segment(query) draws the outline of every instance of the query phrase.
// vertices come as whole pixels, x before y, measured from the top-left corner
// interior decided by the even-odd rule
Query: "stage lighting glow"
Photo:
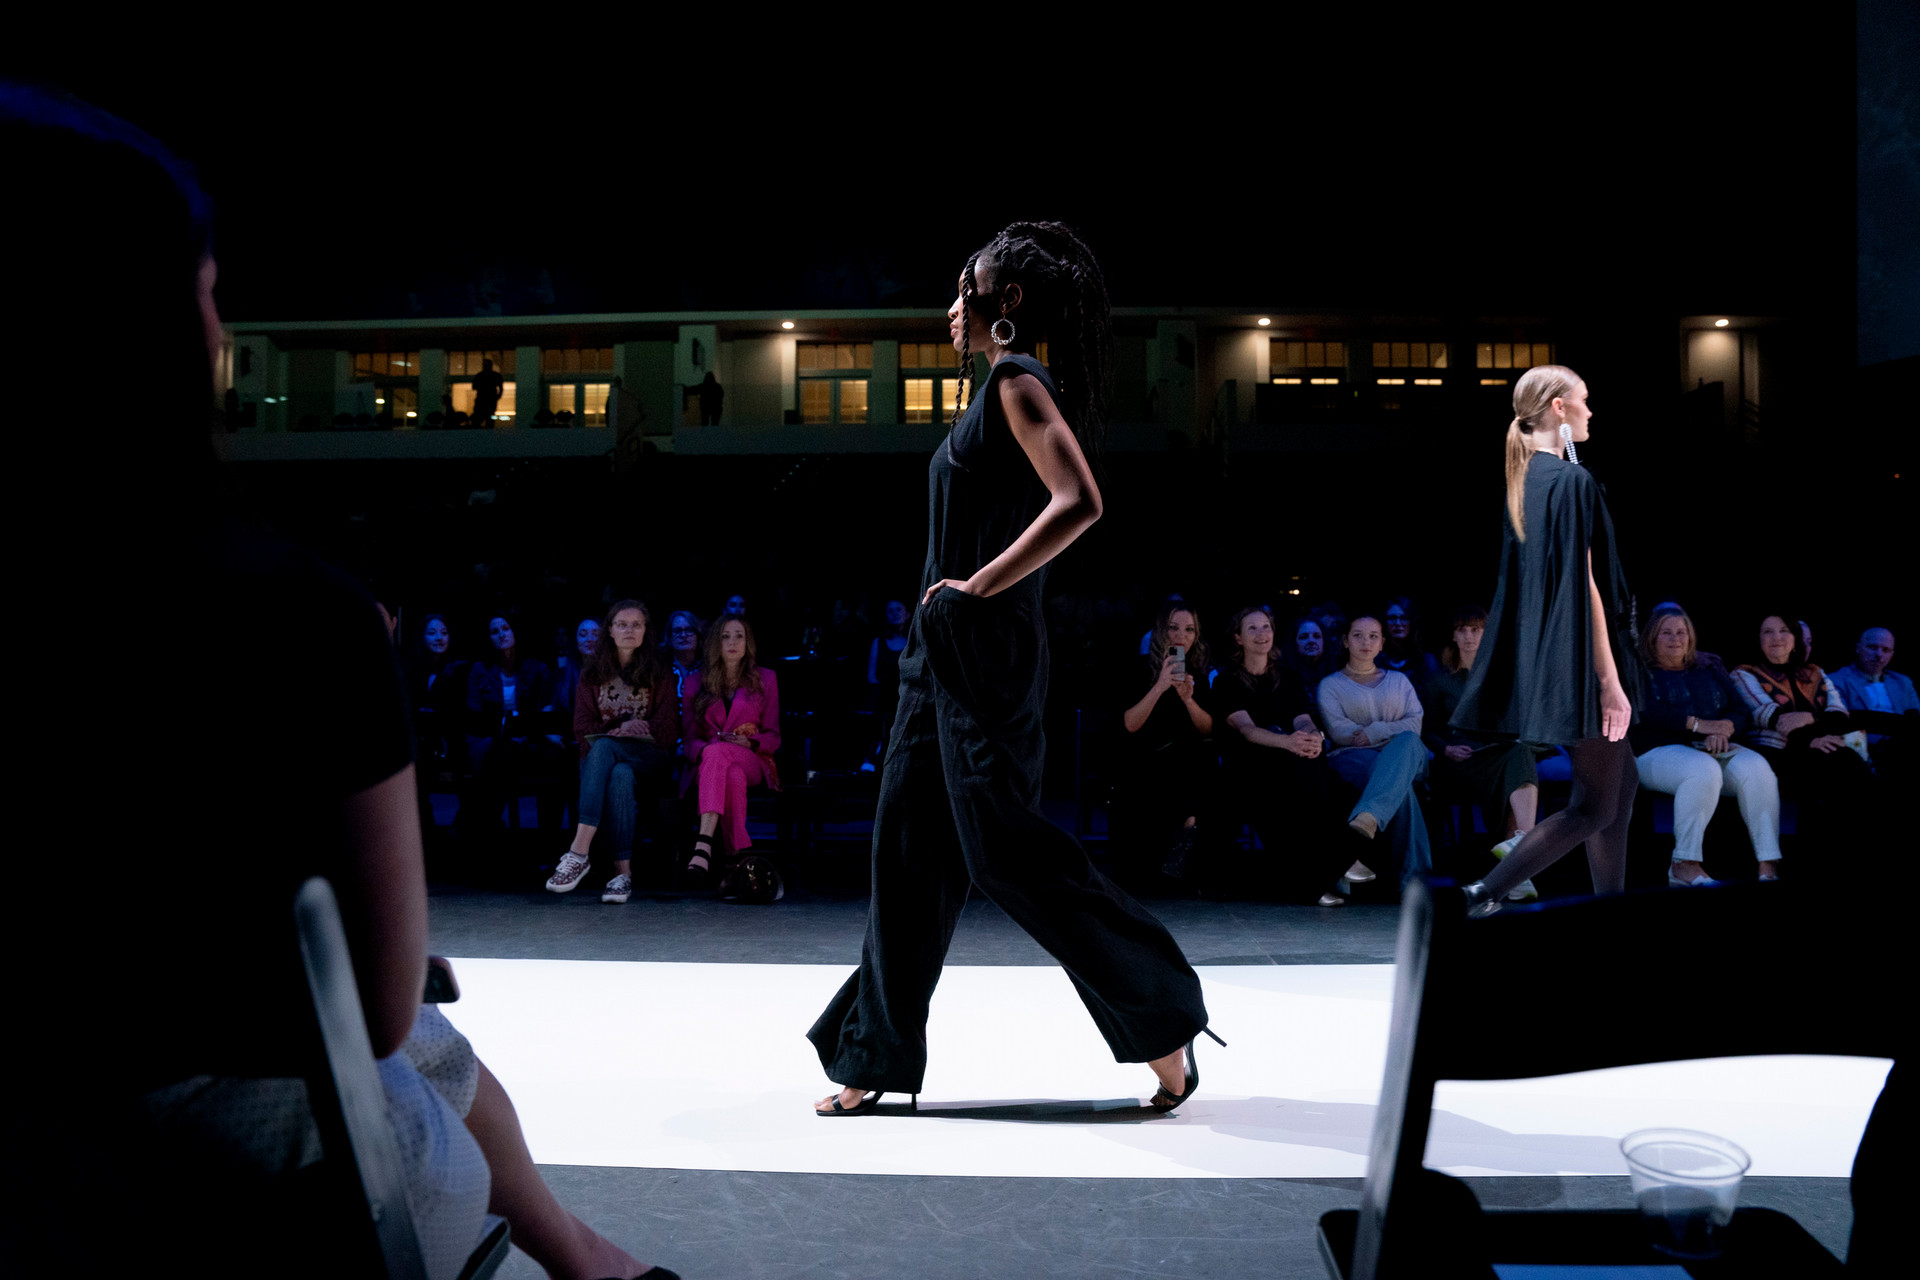
[[[1728,327],[1729,321],[1727,318],[1720,318],[1715,321],[1715,327],[1720,328]]]
[[[795,327],[795,323],[789,320],[781,322],[781,328],[784,330],[793,330]]]
[[[1262,317],[1255,322],[1262,327],[1268,327],[1271,323],[1270,318]]]

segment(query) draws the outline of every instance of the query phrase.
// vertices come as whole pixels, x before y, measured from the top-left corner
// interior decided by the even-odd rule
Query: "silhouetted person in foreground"
[[[702,425],[719,425],[724,395],[724,389],[710,370],[698,388]]]
[[[473,383],[474,398],[472,420],[475,426],[490,425],[504,391],[504,380],[495,369],[492,360],[483,360],[481,373],[476,376]]]

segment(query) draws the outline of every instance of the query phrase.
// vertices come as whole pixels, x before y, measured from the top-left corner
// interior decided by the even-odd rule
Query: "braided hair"
[[[989,324],[1000,317],[996,301],[1010,284],[1019,284],[1023,293],[1016,313],[1008,313],[1017,332],[1011,349],[1030,354],[1041,340],[1049,342],[1049,366],[1064,415],[1090,465],[1099,473],[1112,373],[1111,313],[1104,277],[1093,254],[1073,229],[1060,222],[1015,222],[967,260],[960,293],[968,310],[978,306]],[[971,397],[973,370],[969,323],[962,326],[959,375],[964,391],[957,389],[952,423],[957,426],[964,402]],[[994,294],[980,293],[975,267],[983,254],[992,260]]]

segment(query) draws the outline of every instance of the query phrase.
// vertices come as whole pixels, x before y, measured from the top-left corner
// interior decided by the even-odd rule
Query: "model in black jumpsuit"
[[[872,895],[862,961],[808,1033],[831,1080],[867,1090],[919,1093],[927,1061],[926,1026],[930,1001],[969,888],[975,885],[1061,963],[1118,1061],[1147,1063],[1180,1049],[1208,1023],[1197,976],[1164,926],[1093,867],[1079,843],[1039,812],[1048,654],[1042,606],[1045,566],[1007,589],[986,598],[945,587],[917,609],[901,660],[898,712],[883,767],[872,854]],[[1028,355],[1008,354],[997,362],[930,464],[930,538],[921,594],[943,579],[966,580],[1004,551],[1042,511],[1050,497],[1004,417],[997,382],[1022,373],[1034,375],[1058,405],[1057,391],[1043,365]]]

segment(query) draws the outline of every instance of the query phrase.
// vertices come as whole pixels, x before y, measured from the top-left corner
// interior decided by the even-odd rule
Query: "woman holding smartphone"
[[[1175,879],[1185,876],[1198,836],[1199,820],[1218,769],[1209,741],[1215,722],[1208,708],[1207,653],[1196,612],[1180,602],[1169,602],[1156,620],[1141,675],[1149,682],[1144,694],[1122,714],[1133,770],[1131,795],[1142,807],[1154,840],[1161,839],[1170,827],[1174,833],[1161,870]]]
[[[1621,570],[1610,516],[1599,483],[1577,463],[1576,446],[1589,440],[1591,417],[1586,383],[1565,366],[1545,365],[1528,370],[1516,383],[1506,442],[1507,505],[1500,575],[1481,650],[1450,723],[1457,728],[1535,743],[1565,745],[1572,762],[1572,793],[1567,807],[1539,822],[1483,880],[1466,886],[1469,906],[1477,915],[1498,911],[1502,898],[1584,841],[1595,893],[1620,892],[1625,888],[1627,829],[1638,784],[1634,755],[1626,740],[1643,684],[1633,598]]]
[[[972,378],[974,350],[987,352],[989,375],[961,410],[930,463],[930,531],[922,594],[901,664],[900,701],[882,773],[874,831],[871,904],[862,961],[808,1033],[830,1078],[844,1086],[815,1105],[823,1117],[871,1113],[884,1090],[918,1094],[926,1068],[928,1007],[962,906],[975,885],[1060,961],[1118,1062],[1148,1062],[1161,1085],[1151,1104],[1168,1111],[1186,1101],[1199,1082],[1191,1043],[1208,1024],[1199,979],[1164,926],[1092,866],[1080,844],[1039,811],[1048,651],[1042,604],[1047,565],[1099,518],[1102,503],[1091,460],[1098,458],[1112,362],[1110,311],[1100,266],[1075,233],[1061,223],[1014,223],[966,261],[948,317],[961,379]],[[1049,342],[1051,370],[1031,354],[1040,340]]]

